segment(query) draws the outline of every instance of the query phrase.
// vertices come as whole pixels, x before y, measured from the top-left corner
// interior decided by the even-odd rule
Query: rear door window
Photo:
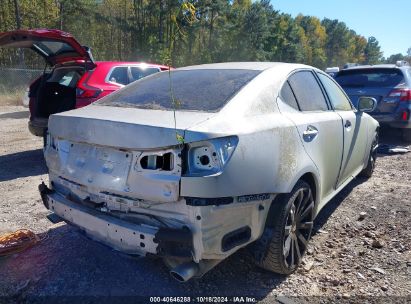
[[[281,94],[282,100],[290,106],[297,110],[299,110],[299,108],[297,102],[297,101],[288,82],[289,81],[286,81],[281,90]]]
[[[290,76],[288,80],[293,92],[294,92],[296,98],[301,111],[327,111],[328,107],[323,93],[315,77],[311,71],[300,71]]]
[[[115,67],[111,72],[108,78],[109,81],[115,83],[126,85],[129,83],[128,72],[128,67],[126,66],[122,66],[124,67]]]
[[[351,105],[347,97],[344,93],[334,82],[334,81],[327,76],[321,73],[317,73],[318,76],[322,83],[329,98],[329,99],[333,106],[335,110],[347,111],[351,111],[352,109]]]
[[[359,69],[345,70],[338,73],[335,79],[342,87],[394,87],[404,82],[404,76],[399,69],[381,68],[371,68],[369,69]]]
[[[131,75],[131,82],[135,81],[152,74],[159,72],[159,70],[158,68],[154,68],[140,67],[132,66],[130,67]]]

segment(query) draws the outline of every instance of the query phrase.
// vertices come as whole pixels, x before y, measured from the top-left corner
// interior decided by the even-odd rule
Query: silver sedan
[[[369,177],[373,173],[378,142],[378,122],[364,112],[373,110],[377,104],[374,98],[362,97],[356,110],[337,82],[321,71],[309,66],[296,64],[251,62],[211,64],[181,68],[156,74],[136,82],[87,107],[51,116],[45,154],[51,184],[38,186],[45,206],[67,222],[81,228],[92,238],[127,253],[144,255],[153,254],[162,257],[177,280],[186,281],[193,277],[199,277],[240,248],[248,246],[257,265],[274,272],[289,274],[300,264],[312,232],[314,219],[324,205],[359,174]]]

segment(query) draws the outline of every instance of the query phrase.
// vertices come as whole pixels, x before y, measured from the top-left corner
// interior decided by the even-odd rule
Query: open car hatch
[[[82,60],[91,69],[95,67],[91,53],[89,48],[81,45],[79,43],[71,34],[59,30],[41,29],[35,29],[33,30],[19,30],[0,33],[0,47],[19,48],[28,48],[34,51],[44,58],[49,64],[53,66],[60,63]]]

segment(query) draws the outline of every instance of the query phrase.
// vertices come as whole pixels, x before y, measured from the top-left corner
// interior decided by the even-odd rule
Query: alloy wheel
[[[293,269],[300,264],[302,257],[306,250],[309,238],[310,238],[313,226],[314,210],[314,199],[310,188],[301,188],[296,194],[288,214],[284,231],[283,255],[285,263],[289,269]]]

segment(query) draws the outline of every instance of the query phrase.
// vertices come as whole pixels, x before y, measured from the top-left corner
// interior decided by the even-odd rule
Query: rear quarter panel
[[[221,175],[205,177],[181,177],[181,195],[196,197],[219,197],[266,193],[289,193],[299,178],[307,172],[316,172],[316,169],[304,150],[295,127],[290,121],[279,113],[272,113],[230,122],[232,123],[219,122],[212,126],[213,129],[225,130],[225,134],[237,134],[239,138],[239,143],[232,157]]]

